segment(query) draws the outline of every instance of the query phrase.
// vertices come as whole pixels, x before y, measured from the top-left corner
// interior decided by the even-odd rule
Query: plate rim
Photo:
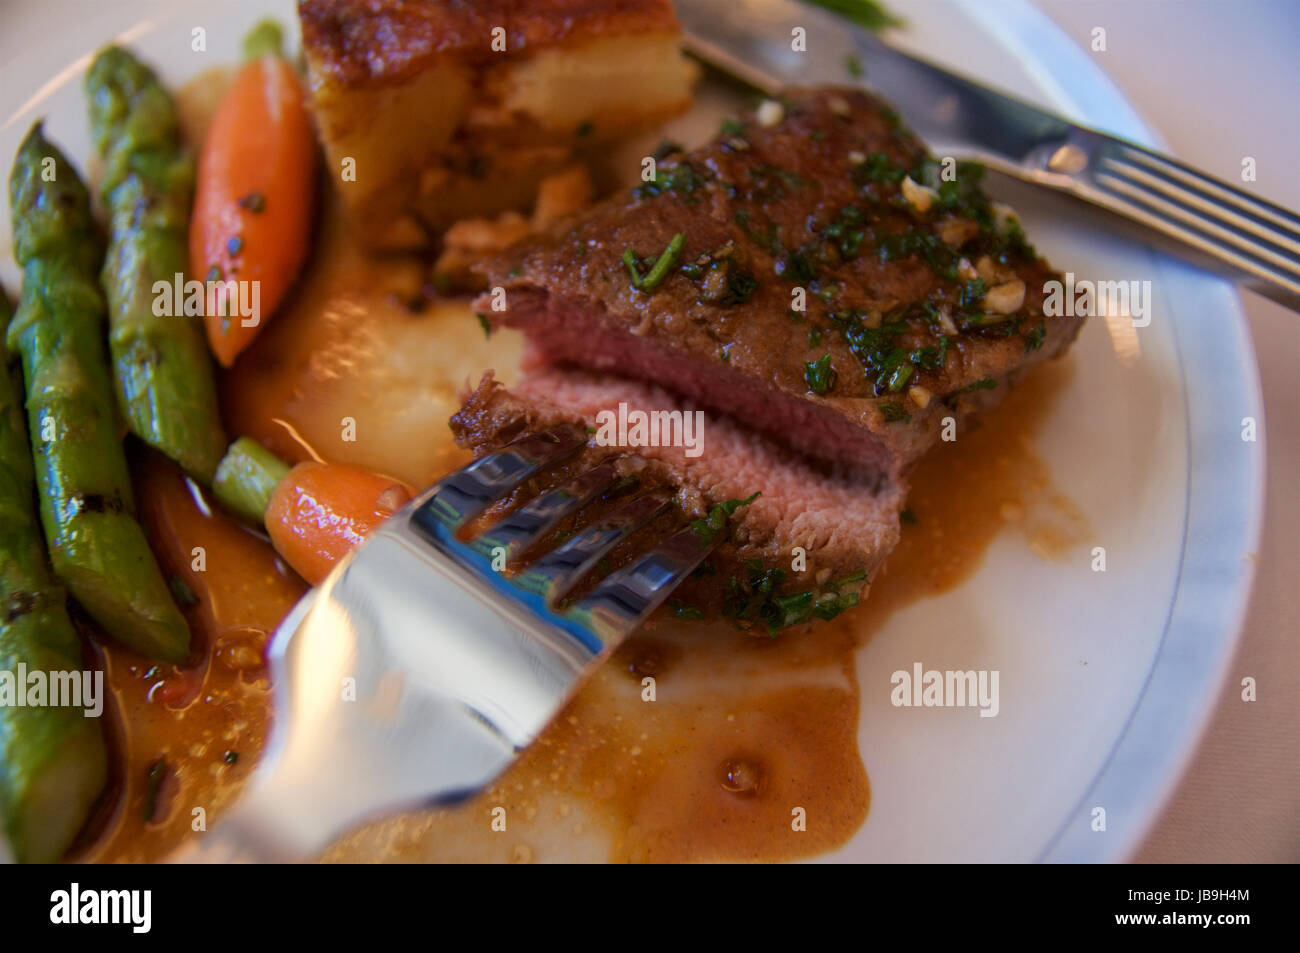
[[[1193,412],[1208,401],[1189,385],[1188,356],[1200,342],[1183,340],[1176,320],[1171,322],[1184,398],[1188,466],[1185,481],[1184,537],[1166,626],[1144,684],[1119,735],[1078,802],[1070,808],[1035,860],[1050,862],[1111,862],[1131,859],[1142,846],[1185,776],[1203,741],[1221,699],[1242,637],[1253,591],[1255,564],[1241,559],[1234,572],[1210,577],[1217,583],[1208,597],[1205,586],[1193,587],[1187,578],[1207,546],[1192,543],[1197,451],[1236,427],[1212,427]],[[1033,79],[1057,106],[1080,120],[1161,150],[1167,148],[1161,136],[1145,121],[1118,85],[1051,16],[1027,0],[946,0],[995,33],[1030,67],[1053,63],[1050,72],[1037,72]],[[1195,288],[1221,306],[1230,347],[1216,353],[1233,355],[1236,373],[1230,377],[1241,411],[1258,421],[1257,452],[1242,454],[1236,468],[1224,466],[1218,476],[1236,474],[1234,485],[1249,492],[1229,499],[1235,506],[1221,522],[1237,529],[1241,552],[1258,553],[1263,524],[1267,449],[1266,424],[1257,358],[1239,296],[1232,284],[1197,271],[1162,252],[1150,249],[1151,260],[1159,276],[1177,273],[1177,286]],[[1113,826],[1116,837],[1098,838],[1080,823],[1079,808],[1098,793],[1116,786],[1127,795],[1108,800],[1107,809],[1123,823]],[[1164,676],[1177,678],[1185,661],[1174,650],[1173,640],[1186,633],[1199,654],[1192,658],[1201,691],[1170,699]],[[1144,757],[1160,726],[1146,724],[1153,712],[1159,717],[1161,703],[1191,717],[1170,722],[1163,739],[1173,744],[1157,759]],[[1194,615],[1208,607],[1217,612],[1217,626],[1198,633]],[[9,860],[5,838],[0,834],[0,864]],[[1190,292],[1181,290],[1170,298],[1182,298]]]
[[[1185,410],[1183,424],[1188,455],[1184,486],[1184,525],[1178,570],[1165,626],[1145,681],[1124,725],[1091,781],[1034,859],[1038,862],[1129,862],[1140,850],[1190,768],[1220,702],[1243,635],[1254,586],[1255,561],[1238,558],[1234,572],[1224,572],[1208,549],[1212,546],[1228,553],[1258,554],[1263,525],[1267,448],[1264,407],[1257,358],[1237,288],[1153,247],[1148,249],[1152,264],[1171,300],[1169,310]],[[1001,0],[995,6],[970,0],[952,0],[974,19],[986,25],[995,10],[998,30],[1026,64],[1054,63],[1046,93],[1057,102],[1063,98],[1081,121],[1166,152],[1167,144],[1126,97],[1121,87],[1049,15],[1028,0]],[[1238,427],[1197,413],[1209,401],[1190,384],[1189,355],[1195,355],[1200,342],[1186,339],[1177,322],[1177,300],[1195,293],[1217,301],[1226,320],[1235,372],[1230,378],[1239,410],[1257,422],[1257,452],[1241,454],[1232,464],[1206,450]],[[1212,456],[1219,466],[1209,474],[1247,491],[1242,497],[1226,496],[1236,507],[1212,520],[1196,504],[1207,482],[1202,464]],[[1086,804],[1105,799],[1108,828],[1121,836],[1098,838],[1081,813]],[[1199,693],[1174,692],[1191,676],[1199,676]],[[1237,528],[1236,546],[1221,544],[1223,530]],[[1200,534],[1212,526],[1221,533],[1209,542],[1200,541]],[[1197,570],[1213,567],[1219,571],[1191,579]],[[1215,398],[1227,406],[1222,389],[1216,380]]]

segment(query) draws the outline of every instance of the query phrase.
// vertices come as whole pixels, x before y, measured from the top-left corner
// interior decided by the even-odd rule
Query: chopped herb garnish
[[[661,161],[671,155],[683,152],[684,148],[681,144],[671,140],[665,139],[660,142],[652,154],[656,161]]]
[[[686,161],[676,164],[657,168],[654,178],[642,184],[634,191],[636,196],[642,198],[652,198],[667,192],[685,196],[689,196],[705,185],[707,180],[702,176]]]
[[[239,752],[231,750],[227,750],[223,756],[223,761],[229,765],[233,765],[239,760]]]
[[[641,478],[633,473],[619,477],[602,495],[602,500],[608,500],[616,498],[632,491],[641,485]]]
[[[857,78],[863,77],[864,73],[862,63],[859,57],[853,54],[849,54],[845,60],[845,67],[850,76]]]
[[[719,130],[719,136],[724,137],[743,137],[746,130],[746,125],[743,121],[729,117],[723,120]]]
[[[831,364],[831,355],[827,353],[816,361],[805,363],[805,376],[809,389],[818,394],[826,394],[833,388],[837,374]]]
[[[946,356],[949,345],[949,337],[940,334],[938,346],[928,346],[915,349],[910,356],[910,360],[915,364],[924,369],[937,371],[943,368],[946,360]]]
[[[853,167],[852,174],[854,182],[860,186],[874,184],[899,185],[907,174],[907,170],[885,153],[875,152],[866,156],[864,160]]]
[[[779,594],[777,590],[788,576],[780,567],[768,567],[760,559],[745,559],[746,577],[732,576],[728,581],[722,612],[744,629],[761,622],[770,636],[775,636],[781,628],[808,622],[815,618],[829,620],[859,602],[858,591],[839,593],[839,586],[866,582],[866,572],[862,570],[828,584],[829,592],[819,595],[814,591]]]
[[[774,256],[779,255],[781,250],[780,227],[775,223],[769,223],[767,230],[761,233],[750,227],[750,217],[748,212],[743,209],[735,213],[734,220],[750,239]]]
[[[979,313],[967,315],[964,320],[967,325],[976,328],[990,327],[1014,320],[1017,316],[1013,314]]]
[[[994,389],[996,386],[996,381],[992,378],[984,378],[969,385],[963,389],[963,392],[971,392],[981,390]]]
[[[480,312],[475,312],[475,315],[486,337],[490,337],[492,329],[488,320],[484,314]]]
[[[684,620],[701,620],[705,618],[704,612],[700,608],[680,601],[675,599],[670,599],[669,605],[677,618]]]
[[[1025,338],[1026,347],[1026,351],[1032,351],[1037,349],[1043,345],[1046,334],[1046,328],[1045,324],[1041,324],[1031,330]]]
[[[910,420],[910,413],[906,412],[901,404],[897,402],[887,402],[879,405],[886,422],[904,422]]]
[[[986,284],[982,278],[977,277],[961,285],[957,302],[957,308],[964,311],[975,306],[985,295],[988,289]]]
[[[731,499],[712,508],[707,517],[692,520],[690,526],[700,540],[706,545],[713,543],[726,526],[728,517],[736,511],[739,507],[748,505],[758,498],[760,492],[756,492],[744,500]]]
[[[630,249],[624,250],[623,261],[631,274],[633,286],[638,290],[647,293],[654,290],[677,264],[686,240],[684,233],[675,234],[648,273],[641,277],[638,271],[636,254]]]
[[[507,277],[516,277],[522,274],[523,270],[522,266],[516,266],[507,272]]]
[[[900,364],[892,370],[887,380],[886,386],[889,392],[895,393],[901,390],[914,373],[914,367],[910,362]]]
[[[804,249],[790,251],[775,260],[774,270],[777,275],[797,285],[806,285],[816,280],[816,272]]]
[[[644,280],[638,269],[638,257],[632,249],[628,247],[623,254],[622,259],[630,274],[633,286],[639,289]]]
[[[900,519],[903,524],[908,525],[915,525],[918,521],[917,517],[913,511],[909,508],[904,508],[900,514]]]
[[[828,583],[827,587],[833,591],[837,591],[842,586],[859,582],[868,583],[866,569],[861,569],[849,575]]]

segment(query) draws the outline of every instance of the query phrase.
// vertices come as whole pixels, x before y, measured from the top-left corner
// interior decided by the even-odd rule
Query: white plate
[[[901,610],[859,655],[862,694],[861,748],[872,782],[872,812],[857,836],[827,859],[889,861],[1080,861],[1124,859],[1133,853],[1184,769],[1203,731],[1233,653],[1249,592],[1262,508],[1263,443],[1241,440],[1243,417],[1263,421],[1255,361],[1235,292],[1229,285],[1077,219],[1066,206],[1011,189],[1031,239],[1052,262],[1083,277],[1150,280],[1156,298],[1148,328],[1092,319],[1076,345],[1074,380],[1056,405],[1038,447],[1060,486],[1086,513],[1095,539],[1065,563],[1038,562],[1007,538],[995,541],[977,575],[955,591]],[[112,37],[133,44],[172,84],[237,57],[240,35],[257,17],[271,13],[292,24],[295,6],[286,0],[101,2],[46,0],[8,5],[0,49],[0,169],[7,181],[10,159],[33,118],[48,116],[47,133],[84,167],[91,152],[80,83],[91,54]],[[898,5],[910,22],[898,39],[928,56],[1066,115],[1148,144],[1160,145],[1088,55],[1035,9],[1019,1],[932,0]],[[894,708],[889,702],[891,673],[920,661],[929,669],[998,669],[1002,708],[997,718],[980,719],[968,710]],[[6,215],[0,229],[0,275],[12,292],[18,285]],[[1091,545],[1106,547],[1108,572],[1091,571]],[[1106,831],[1093,831],[1094,808],[1105,809]],[[194,30],[205,30],[206,52],[193,51]]]

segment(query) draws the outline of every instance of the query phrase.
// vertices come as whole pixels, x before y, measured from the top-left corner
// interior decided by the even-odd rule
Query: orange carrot
[[[245,62],[225,94],[208,131],[198,165],[197,186],[190,231],[189,254],[192,275],[209,282],[235,280],[244,296],[221,307],[210,283],[205,317],[210,347],[222,365],[228,368],[259,332],[292,285],[307,255],[314,194],[315,141],[301,83],[293,68],[282,57],[264,51]]]
[[[402,482],[359,468],[346,465],[305,462],[297,465],[275,487],[265,514],[265,524],[275,549],[309,584],[316,585],[329,573],[335,562],[354,548],[381,523],[399,509],[413,494],[412,489]]]

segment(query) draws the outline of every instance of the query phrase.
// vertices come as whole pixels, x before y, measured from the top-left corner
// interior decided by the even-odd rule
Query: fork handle
[[[1072,194],[1154,230],[1193,251],[1202,264],[1295,311],[1300,311],[1300,216],[1158,152],[1094,130],[1074,126],[1064,139],[1038,145],[1019,165],[993,160],[988,164],[1015,176]]]

